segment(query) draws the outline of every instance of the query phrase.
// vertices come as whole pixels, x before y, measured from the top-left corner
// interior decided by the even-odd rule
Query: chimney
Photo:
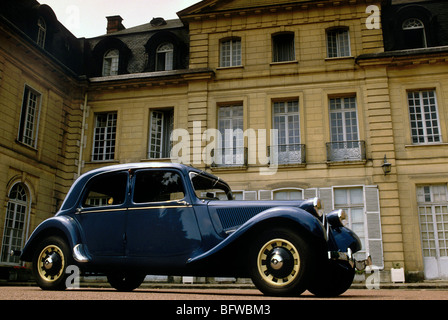
[[[115,16],[110,16],[106,17],[108,22],[107,25],[107,34],[108,34],[126,29],[123,25],[122,22],[123,20],[121,16],[117,15]]]

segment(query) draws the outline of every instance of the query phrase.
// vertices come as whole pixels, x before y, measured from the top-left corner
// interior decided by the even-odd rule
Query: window
[[[403,22],[402,27],[404,37],[405,49],[418,48],[426,48],[427,44],[425,32],[425,27],[422,21],[418,19],[414,18],[410,18]]]
[[[174,113],[172,108],[168,110],[163,110],[151,111],[150,116],[150,122],[149,147],[148,158],[150,159],[169,158],[172,144],[170,140],[170,137],[173,130],[174,120]]]
[[[152,170],[148,171],[138,171],[136,174],[133,201],[136,203],[141,203],[158,202],[182,200],[185,196],[182,178],[179,173],[169,170]]]
[[[156,53],[156,71],[166,71],[173,70],[173,44],[171,43],[163,43],[157,48]]]
[[[408,104],[409,108],[411,129],[412,143],[415,144],[436,143],[441,142],[441,137],[439,128],[439,124],[435,91],[414,91],[412,92],[408,92]]]
[[[242,65],[241,52],[241,39],[228,39],[230,40],[225,40],[221,42],[220,47],[220,67],[229,67],[240,66]]]
[[[215,165],[223,165],[227,166],[232,165],[245,165],[244,137],[243,132],[243,105],[234,105],[232,106],[224,106],[219,108],[218,115],[218,127],[221,137],[221,143],[215,151]]]
[[[88,184],[83,203],[83,207],[97,207],[121,205],[125,202],[127,186],[128,176],[126,172],[121,172],[119,173],[107,174],[94,178],[94,180]]]
[[[273,190],[273,200],[302,200],[303,198],[303,194],[302,190],[298,189],[280,189],[276,190]]]
[[[103,69],[102,74],[103,76],[107,76],[118,75],[119,61],[119,50],[117,49],[114,49],[107,51],[104,56],[103,63]]]
[[[38,28],[37,39],[37,44],[42,48],[46,47],[45,46],[46,35],[47,29],[45,21],[42,17],[39,17],[37,24]]]
[[[295,61],[294,35],[294,33],[284,33],[282,34],[275,35],[272,37],[273,45],[273,62]]]
[[[364,212],[364,204],[363,187],[359,187],[355,188],[334,188],[334,209],[344,209],[347,215],[346,226],[347,227],[355,232],[360,239],[362,244],[363,251],[361,252],[365,253],[366,243],[366,238]]]
[[[418,208],[422,241],[423,257],[433,257],[435,258],[448,257],[448,204],[447,185],[426,185],[417,188],[417,192]]]
[[[363,143],[359,141],[357,113],[356,97],[343,97],[339,98],[329,98],[330,116],[330,127],[331,143],[327,145],[328,159],[329,161],[362,160],[364,157],[363,151],[364,147]]]
[[[27,145],[34,148],[36,147],[38,128],[39,112],[41,96],[39,93],[27,86],[26,85],[24,92],[20,121],[18,141]]]
[[[218,178],[214,176],[208,174],[204,172],[200,173],[191,172],[190,175],[191,182],[195,192],[196,196],[201,199],[214,199],[218,198],[221,200],[232,200],[233,198],[232,192],[229,186],[224,182]]]
[[[9,199],[7,204],[3,237],[1,255],[1,262],[8,263],[19,264],[19,256],[10,257],[10,250],[21,250],[23,244],[24,234],[26,227],[28,212],[28,200],[26,187],[23,184],[19,183],[13,186],[8,196]]]
[[[342,29],[334,29],[327,31],[327,54],[328,58],[347,57],[351,55],[350,46],[350,42],[349,33],[348,29]]]
[[[299,109],[299,100],[294,100],[290,101],[273,102],[273,128],[277,130],[278,138],[277,145],[274,146],[274,150],[271,149],[271,161],[282,164],[295,163],[302,163],[304,159],[302,156],[302,147],[300,143],[300,132]],[[276,157],[273,160],[272,157]]]
[[[116,129],[117,113],[105,113],[101,114],[97,114],[95,117],[95,122],[94,135],[93,148],[92,161],[104,161],[113,160],[115,155]]]

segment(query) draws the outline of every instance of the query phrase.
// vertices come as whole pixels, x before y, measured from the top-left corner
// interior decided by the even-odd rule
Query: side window
[[[126,172],[120,172],[122,173],[107,174],[96,177],[88,184],[84,199],[82,203],[83,207],[99,207],[116,205],[120,205],[125,202],[127,186],[128,176]]]
[[[181,200],[185,197],[184,187],[181,176],[177,172],[168,170],[149,170],[147,171],[140,171],[136,173],[133,199],[134,203],[142,203],[157,202]]]

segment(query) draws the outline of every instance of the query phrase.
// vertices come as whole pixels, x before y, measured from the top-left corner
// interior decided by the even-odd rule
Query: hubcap
[[[63,272],[65,265],[64,260],[64,256],[62,250],[58,246],[54,245],[49,245],[42,250],[39,256],[38,263],[38,272],[41,278],[51,282],[59,279]]]
[[[292,282],[297,277],[300,267],[300,259],[297,250],[293,244],[286,240],[282,239],[274,239],[269,241],[263,246],[259,252],[257,263],[259,272],[263,279],[271,285],[276,286],[284,286]]]

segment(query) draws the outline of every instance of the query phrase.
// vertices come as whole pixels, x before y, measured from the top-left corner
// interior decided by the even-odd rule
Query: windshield
[[[216,177],[206,174],[191,172],[190,177],[196,195],[199,199],[218,200],[233,200],[233,196],[230,187],[223,181]]]

